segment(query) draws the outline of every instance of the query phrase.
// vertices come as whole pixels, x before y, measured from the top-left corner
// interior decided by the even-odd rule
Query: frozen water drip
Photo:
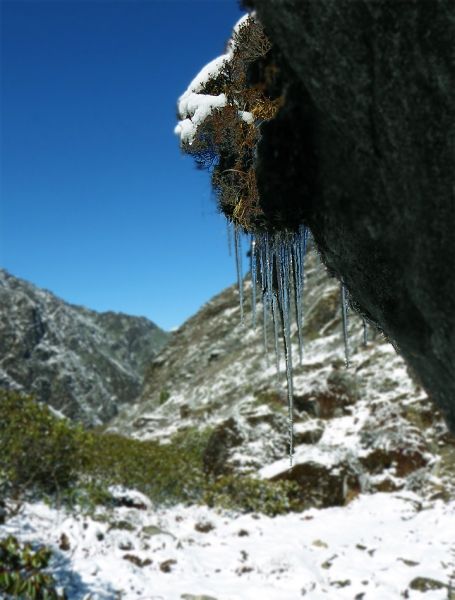
[[[289,455],[292,468],[293,444],[293,366],[291,336],[292,336],[293,310],[294,305],[298,334],[300,363],[302,363],[303,347],[303,312],[302,305],[304,289],[304,265],[309,232],[307,228],[302,226],[298,232],[290,232],[269,234],[268,232],[251,236],[251,266],[253,317],[253,328],[256,324],[256,311],[257,289],[259,284],[262,290],[263,312],[263,332],[267,363],[269,366],[267,331],[268,317],[270,313],[273,324],[277,383],[279,383],[280,369],[280,350],[279,346],[280,324],[284,341],[289,419]],[[243,324],[243,299],[240,227],[234,225],[234,242],[235,246],[241,320]]]
[[[236,224],[234,232],[235,248],[236,262],[238,285],[239,294],[240,316],[240,320],[242,325],[244,324],[243,311],[243,287],[242,266],[241,233],[240,229]]]
[[[343,328],[345,351],[345,356],[346,368],[349,368],[350,364],[349,359],[349,344],[347,326],[347,301],[348,293],[344,285],[345,284],[341,284],[341,303],[343,324]]]
[[[253,324],[253,330],[257,329],[256,328],[256,299],[257,277],[257,268],[256,245],[255,237],[256,236],[252,235],[251,242],[251,268],[252,290],[252,302]]]

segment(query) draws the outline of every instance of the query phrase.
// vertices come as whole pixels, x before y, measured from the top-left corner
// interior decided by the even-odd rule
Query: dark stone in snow
[[[229,473],[230,467],[227,461],[230,449],[241,444],[244,440],[240,427],[235,418],[229,417],[217,425],[209,439],[203,455],[203,465],[205,474],[219,476]]]
[[[450,429],[455,434],[454,287],[455,243],[454,239],[455,95],[454,57],[455,19],[453,0],[359,1],[327,0],[249,0],[271,39],[279,74],[273,91],[276,96],[284,92],[285,102],[274,119],[262,124],[257,156],[257,177],[265,219],[262,225],[269,230],[294,229],[303,221],[311,228],[324,261],[331,273],[344,282],[359,312],[379,326],[398,349],[443,412]],[[251,78],[260,76],[260,64],[251,69]]]

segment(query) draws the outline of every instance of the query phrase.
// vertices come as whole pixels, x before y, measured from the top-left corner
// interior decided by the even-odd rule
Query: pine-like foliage
[[[217,96],[224,94],[227,100],[225,106],[214,109],[199,126],[194,140],[181,142],[183,150],[194,157],[201,166],[208,168],[212,171],[212,184],[219,197],[221,208],[227,217],[246,232],[253,231],[253,225],[260,221],[261,211],[253,161],[254,152],[260,136],[259,127],[260,123],[273,117],[283,102],[283,97],[272,100],[266,92],[266,85],[258,85],[250,86],[247,81],[248,66],[258,59],[264,59],[272,47],[260,23],[250,15],[233,34],[230,43],[233,50],[230,60],[225,60],[217,73],[209,78],[200,91],[201,94]],[[272,76],[274,70],[272,65],[268,68],[267,77]]]

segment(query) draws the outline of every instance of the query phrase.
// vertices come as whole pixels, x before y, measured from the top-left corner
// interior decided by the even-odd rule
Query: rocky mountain
[[[146,366],[171,336],[146,318],[111,312],[98,313],[85,307],[68,304],[50,292],[39,288],[0,269],[0,386],[35,394],[38,400],[45,402],[71,419],[90,427],[106,422],[117,413],[120,406],[135,401],[139,395]]]
[[[206,471],[215,476],[232,473],[256,473],[268,479],[292,479],[300,484],[303,506],[323,507],[344,505],[361,493],[407,489],[427,490],[430,495],[445,497],[451,490],[455,460],[455,442],[437,409],[391,345],[377,331],[369,330],[365,346],[363,321],[352,311],[348,318],[350,368],[346,370],[339,283],[328,275],[313,251],[307,258],[304,300],[303,351],[300,365],[297,326],[292,329],[295,466],[289,471],[288,444],[287,389],[283,343],[278,340],[278,377],[276,366],[274,332],[271,322],[266,325],[267,355],[264,349],[263,309],[259,297],[256,309],[256,330],[252,328],[251,279],[244,280],[245,325],[240,324],[237,286],[232,286],[215,297],[181,327],[165,347],[152,361],[146,372],[142,393],[138,403],[131,404],[110,422],[107,429],[140,439],[158,439],[165,443],[175,432],[210,427],[213,431],[203,457]]]

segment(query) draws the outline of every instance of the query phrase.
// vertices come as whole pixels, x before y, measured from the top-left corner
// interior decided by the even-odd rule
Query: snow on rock
[[[186,91],[180,97],[177,104],[178,110],[181,120],[174,129],[174,133],[179,136],[182,143],[187,143],[191,145],[194,140],[198,126],[211,114],[214,109],[221,108],[226,105],[227,99],[224,93],[217,95],[209,95],[200,93],[204,86],[211,78],[215,78],[227,61],[231,60],[235,47],[235,43],[232,36],[227,46],[227,53],[216,58],[203,67],[189,85]],[[249,15],[244,15],[233,28],[233,34],[238,31],[241,26],[248,19]],[[254,119],[253,115],[249,112],[241,111],[241,117],[248,123],[252,123]]]

